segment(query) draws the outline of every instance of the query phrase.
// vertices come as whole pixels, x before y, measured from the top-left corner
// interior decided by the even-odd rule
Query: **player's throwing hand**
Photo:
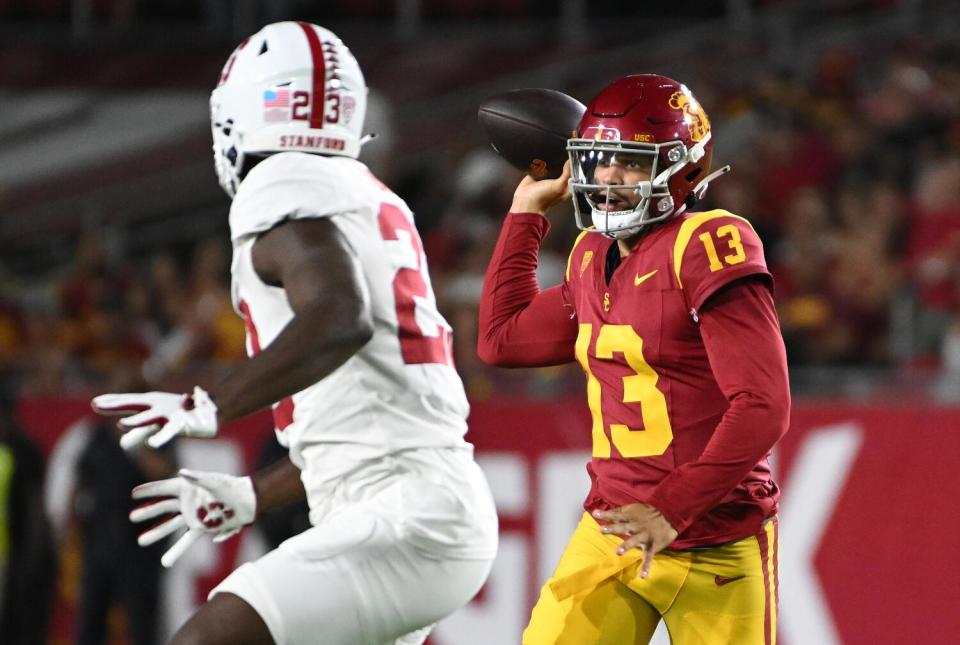
[[[92,408],[99,414],[125,416],[117,424],[124,433],[119,443],[127,451],[146,442],[153,448],[158,448],[178,435],[209,438],[216,435],[218,428],[217,407],[206,391],[197,385],[191,395],[160,392],[117,394],[106,394],[95,397],[92,401]]]
[[[146,483],[133,489],[132,494],[133,499],[152,499],[151,503],[135,508],[130,514],[131,521],[140,522],[166,515],[173,516],[139,535],[138,544],[148,546],[183,528],[189,529],[161,558],[162,565],[169,568],[203,534],[211,534],[214,542],[222,542],[237,534],[243,526],[252,523],[256,515],[256,496],[251,477],[238,477],[220,473],[181,469],[175,478]]]
[[[570,178],[570,164],[566,161],[561,175],[554,179],[547,179],[537,180],[529,175],[525,176],[516,189],[510,211],[516,213],[530,212],[544,214],[554,206],[570,198],[569,182]]]
[[[640,573],[640,578],[647,578],[655,555],[668,546],[677,538],[678,533],[660,513],[657,509],[647,504],[636,503],[605,511],[594,511],[593,515],[596,519],[608,521],[600,530],[606,534],[614,534],[626,537],[616,552],[621,555],[633,548],[643,548],[643,558]]]

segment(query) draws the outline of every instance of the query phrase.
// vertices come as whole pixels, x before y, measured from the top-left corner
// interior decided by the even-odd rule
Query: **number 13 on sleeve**
[[[716,231],[716,237],[720,240],[725,240],[731,253],[724,255],[721,262],[711,232],[703,232],[698,236],[704,246],[709,262],[711,272],[719,271],[728,266],[739,264],[747,260],[740,232],[734,225],[730,224],[719,227]]]

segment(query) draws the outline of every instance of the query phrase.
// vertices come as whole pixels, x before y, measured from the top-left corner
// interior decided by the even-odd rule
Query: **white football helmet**
[[[215,168],[222,188],[232,197],[248,167],[249,156],[261,156],[284,151],[297,151],[356,158],[359,153],[368,92],[362,72],[354,56],[336,35],[323,27],[303,22],[282,22],[268,25],[241,43],[227,60],[210,100]]]

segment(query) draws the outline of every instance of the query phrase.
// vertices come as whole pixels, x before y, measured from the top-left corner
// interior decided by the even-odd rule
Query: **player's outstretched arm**
[[[574,347],[578,329],[570,307],[566,305],[561,285],[540,292],[536,274],[540,243],[549,230],[549,223],[543,216],[552,206],[568,198],[569,163],[562,174],[558,179],[536,181],[526,175],[516,190],[511,211],[505,220],[485,277],[479,310],[478,356],[486,363],[507,367],[520,367],[554,365],[574,361]]]
[[[373,327],[368,294],[357,256],[333,223],[325,219],[304,219],[284,222],[260,235],[253,248],[254,267],[266,284],[283,288],[295,315],[293,319],[266,349],[236,369],[209,391],[196,387],[191,395],[157,392],[130,394],[107,394],[96,397],[92,403],[94,410],[102,414],[123,416],[118,424],[124,432],[120,444],[127,450],[145,442],[154,447],[159,447],[176,436],[213,437],[222,423],[266,407],[309,386],[332,372],[346,361],[370,339]]]

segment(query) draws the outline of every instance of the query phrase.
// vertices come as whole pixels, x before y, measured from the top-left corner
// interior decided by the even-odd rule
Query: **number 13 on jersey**
[[[576,347],[576,356],[586,374],[588,402],[592,417],[593,457],[608,459],[611,455],[611,441],[622,457],[629,458],[662,455],[673,440],[673,435],[665,397],[656,386],[659,376],[643,357],[643,340],[630,325],[602,325],[596,339],[593,355],[597,360],[612,360],[615,353],[621,354],[634,373],[623,377],[623,404],[639,404],[643,428],[635,429],[623,424],[609,423],[609,439],[602,407],[603,394],[602,386],[591,368],[589,349],[594,337],[592,324],[580,324]]]

